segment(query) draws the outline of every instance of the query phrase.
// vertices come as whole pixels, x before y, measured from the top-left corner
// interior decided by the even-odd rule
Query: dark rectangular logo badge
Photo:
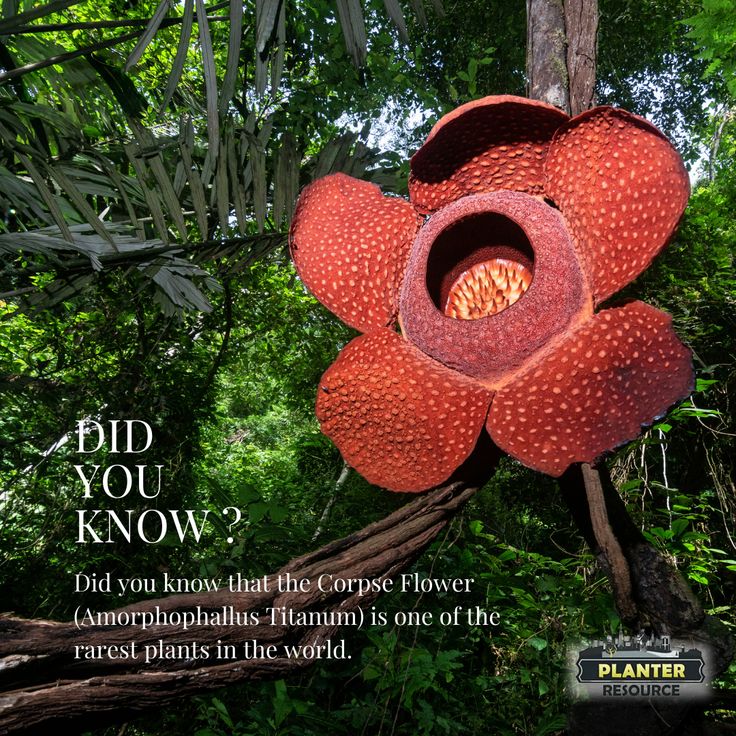
[[[694,658],[645,658],[607,657],[605,658],[580,658],[577,663],[578,667],[577,680],[582,683],[594,683],[611,682],[615,683],[638,682],[699,683],[704,682],[703,660]]]

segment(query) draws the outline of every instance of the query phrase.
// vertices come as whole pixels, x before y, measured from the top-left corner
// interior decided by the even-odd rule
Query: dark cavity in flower
[[[436,307],[447,316],[456,319],[473,320],[498,314],[519,300],[531,286],[534,270],[534,253],[528,238],[521,227],[506,216],[492,212],[471,215],[454,222],[441,232],[433,244],[427,263],[427,289]]]

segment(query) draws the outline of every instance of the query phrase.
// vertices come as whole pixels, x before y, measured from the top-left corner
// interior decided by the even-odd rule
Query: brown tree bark
[[[551,104],[572,115],[576,115],[594,105],[594,95],[597,49],[598,7],[596,0],[527,0],[527,62],[528,96]]]
[[[574,116],[594,106],[597,51],[598,7],[597,1],[585,0],[565,0],[564,7],[567,49],[566,58],[569,83],[569,91],[570,113]]]
[[[570,112],[569,81],[568,77],[565,20],[565,11],[563,0],[527,0],[527,64],[528,96],[555,106],[568,113]]]
[[[314,582],[319,575],[331,575],[338,580],[363,579],[380,581],[392,578],[412,564],[478,488],[456,482],[418,498],[382,520],[293,561],[269,577],[268,592],[234,593],[224,590],[217,593],[172,596],[130,605],[116,612],[161,611],[167,614],[228,609],[257,614],[258,624],[242,626],[193,626],[186,631],[174,626],[155,626],[145,629],[135,626],[78,628],[73,624],[0,616],[0,734],[51,732],[51,728],[89,728],[121,720],[170,703],[179,698],[247,680],[283,677],[312,665],[313,659],[286,657],[284,645],[324,645],[339,627],[340,616],[368,609],[379,594],[375,589],[365,595],[319,591],[313,583],[306,592],[278,592],[276,582],[279,575]],[[217,642],[235,646],[240,655],[237,659],[163,660],[145,664],[141,658],[84,660],[76,657],[76,647],[135,643],[142,654],[144,646],[188,644],[195,641],[216,651]],[[315,625],[271,625],[266,609],[270,607],[299,612],[319,612],[326,616]],[[242,643],[254,640],[263,646],[274,645],[274,658],[243,658]]]

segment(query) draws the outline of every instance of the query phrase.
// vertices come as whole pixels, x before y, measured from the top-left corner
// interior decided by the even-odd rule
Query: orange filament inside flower
[[[450,288],[444,311],[445,315],[456,319],[473,320],[499,313],[513,304],[526,292],[532,282],[532,272],[520,263],[504,258],[495,258],[488,261],[477,263],[458,277]]]

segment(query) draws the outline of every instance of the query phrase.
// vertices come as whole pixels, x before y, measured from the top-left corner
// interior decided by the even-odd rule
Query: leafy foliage
[[[701,11],[685,20],[690,29],[688,36],[696,40],[700,48],[700,58],[709,62],[705,71],[706,77],[721,76],[731,95],[736,97],[736,33],[733,27],[733,17],[736,7],[732,0],[704,0]]]

